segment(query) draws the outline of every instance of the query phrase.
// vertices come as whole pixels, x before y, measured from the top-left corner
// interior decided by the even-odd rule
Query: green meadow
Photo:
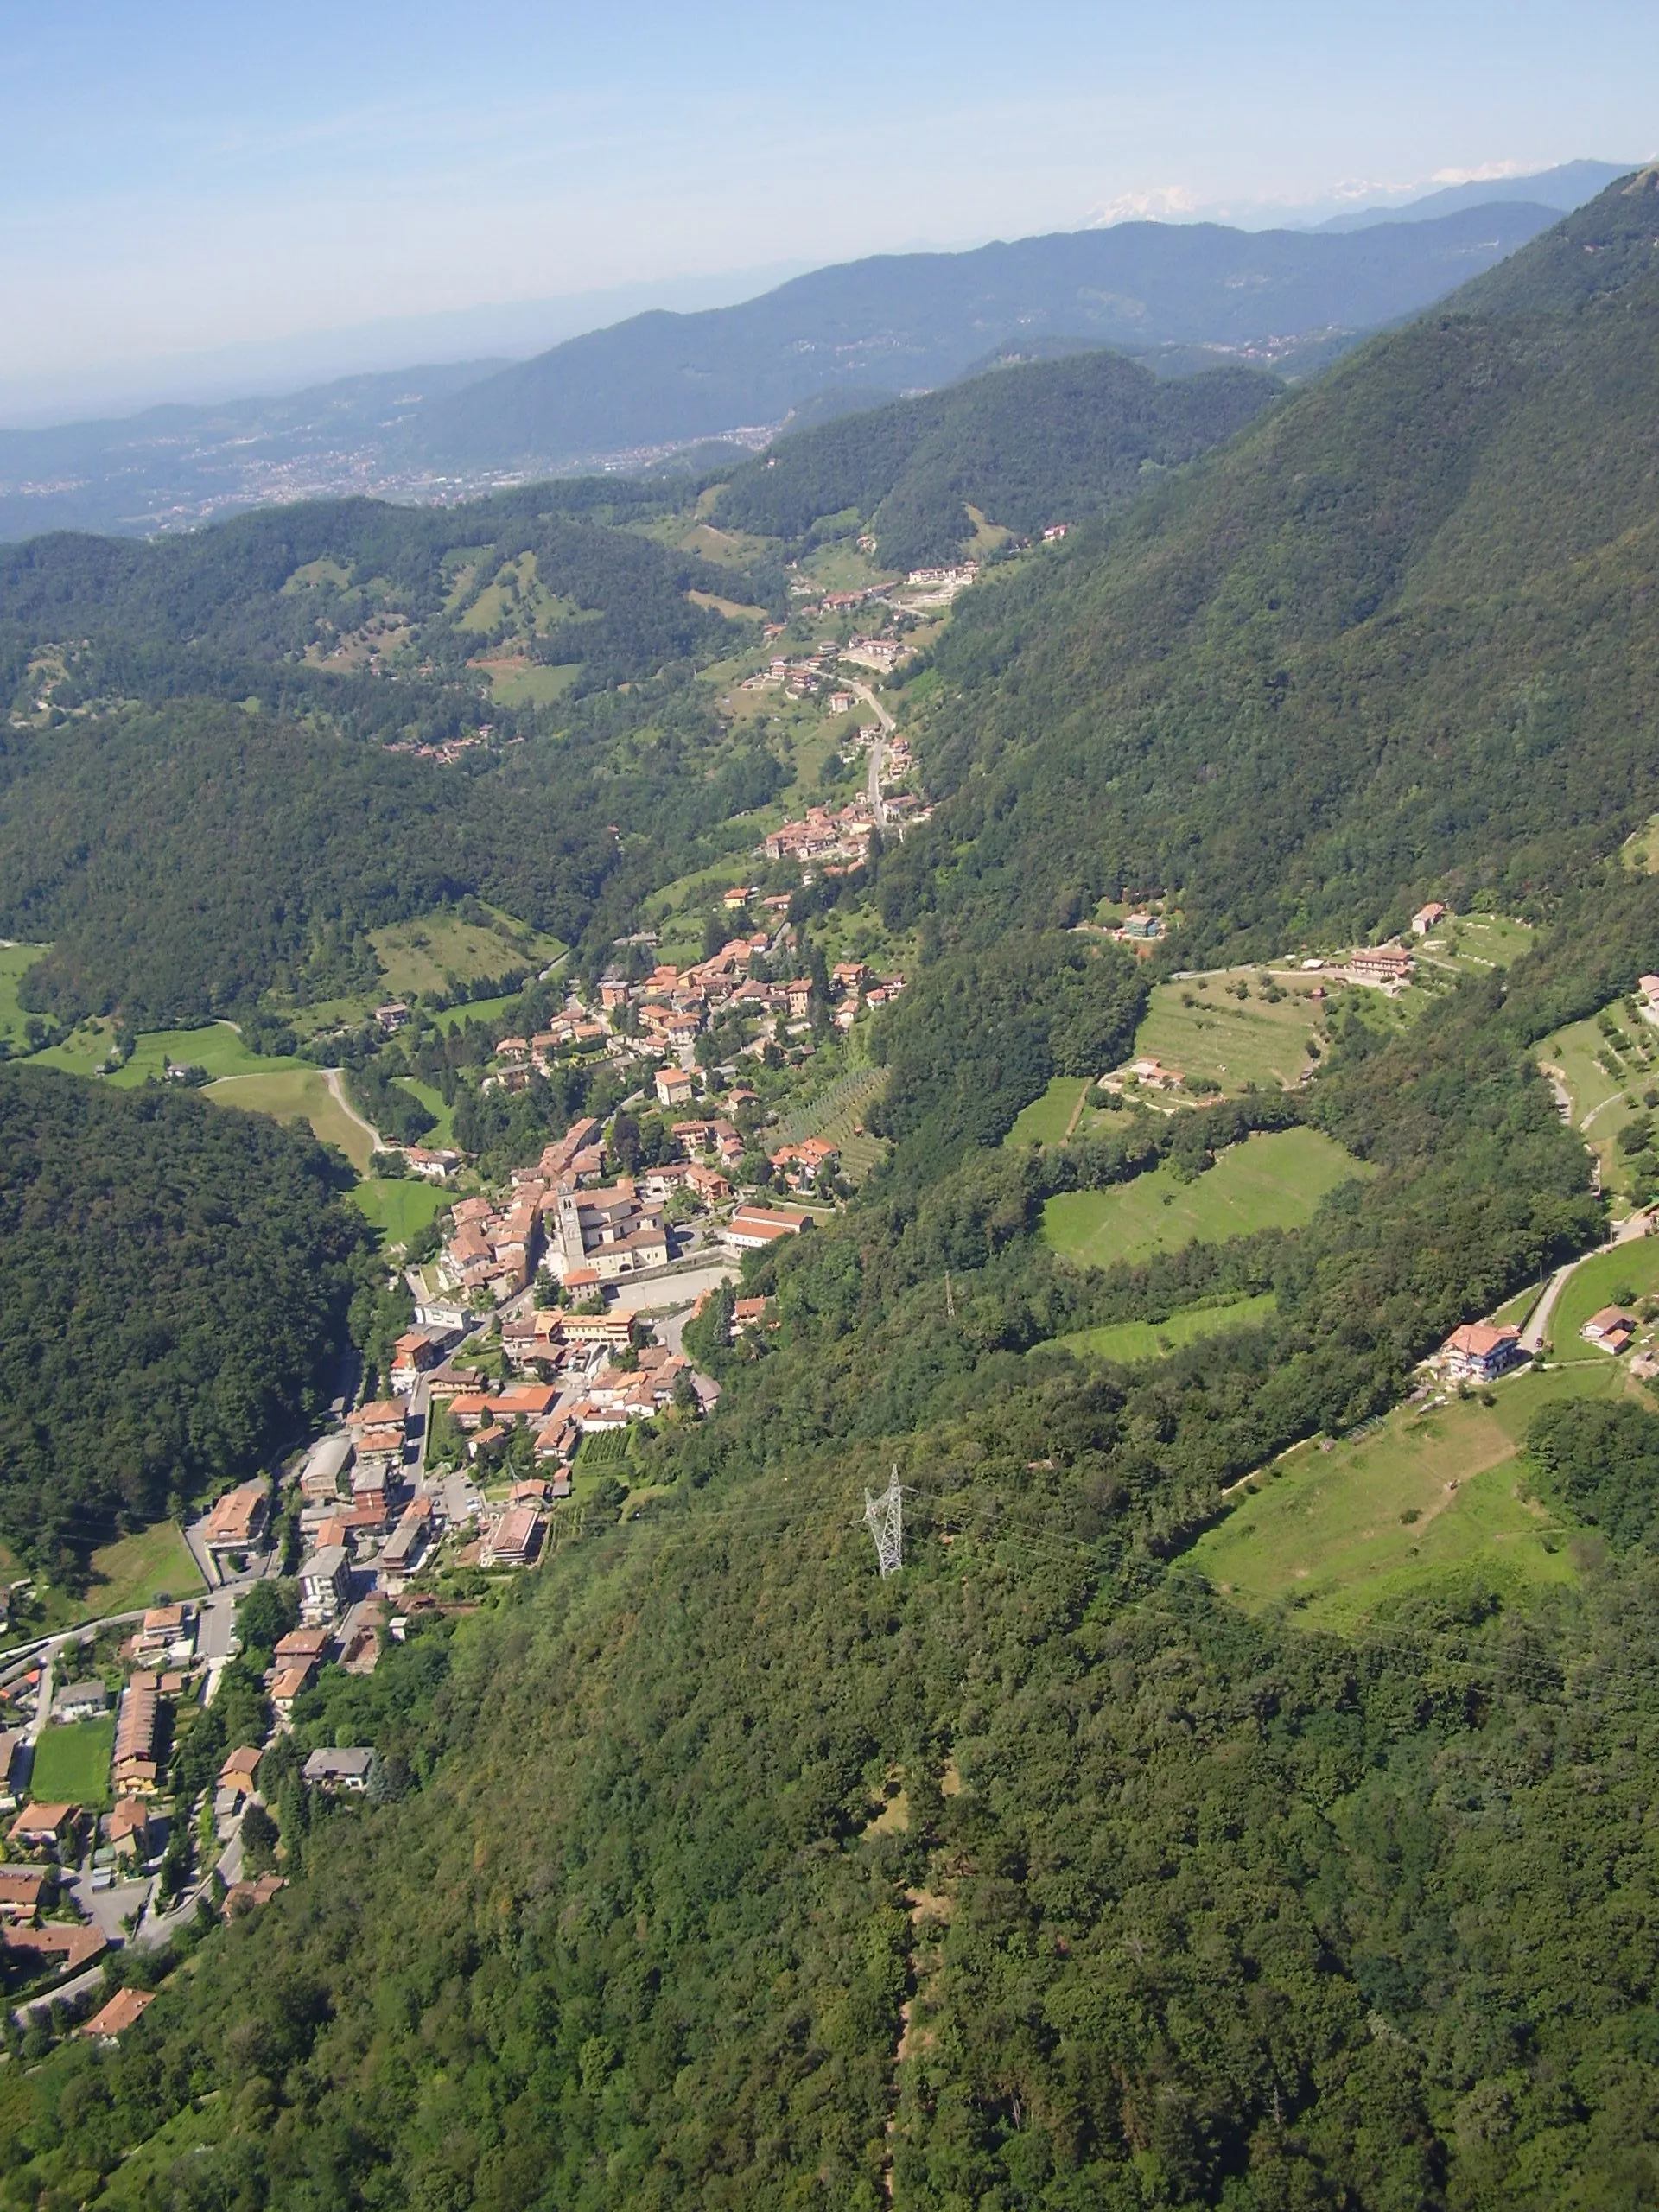
[[[1592,1357],[1599,1362],[1610,1357],[1583,1341],[1579,1333],[1584,1323],[1599,1309],[1618,1301],[1621,1294],[1638,1299],[1659,1293],[1659,1237],[1637,1238],[1582,1261],[1567,1279],[1549,1320],[1549,1334],[1557,1357],[1566,1361]]]
[[[1254,1611],[1283,1605],[1307,1626],[1351,1633],[1396,1601],[1476,1573],[1518,1592],[1575,1580],[1571,1523],[1529,1495],[1521,1445],[1532,1414],[1558,1396],[1621,1395],[1624,1378],[1609,1361],[1520,1376],[1497,1387],[1491,1408],[1476,1396],[1430,1408],[1405,1407],[1351,1441],[1298,1446],[1235,1494],[1230,1516],[1199,1539],[1189,1559],[1217,1587]]]
[[[70,1803],[91,1809],[103,1809],[110,1804],[109,1772],[117,1722],[113,1717],[45,1729],[36,1745],[29,1790],[35,1802],[52,1804]]]
[[[1276,1309],[1276,1294],[1268,1292],[1225,1305],[1185,1308],[1158,1322],[1128,1320],[1077,1332],[1058,1340],[1062,1347],[1075,1353],[1127,1363],[1159,1358],[1205,1337],[1263,1321]]]
[[[1153,1057],[1185,1075],[1207,1077],[1231,1095],[1252,1082],[1261,1087],[1292,1088],[1309,1063],[1306,1046],[1316,1027],[1320,1005],[1309,995],[1321,977],[1279,976],[1274,987],[1283,995],[1273,1001],[1262,995],[1266,979],[1261,969],[1240,969],[1156,986],[1135,1039],[1135,1057]],[[1242,983],[1249,994],[1243,1001],[1233,995]]]
[[[1109,1189],[1062,1193],[1048,1200],[1043,1212],[1043,1236],[1053,1250],[1079,1266],[1103,1267],[1197,1242],[1218,1243],[1269,1227],[1292,1229],[1307,1221],[1327,1192],[1364,1170],[1341,1147],[1318,1130],[1294,1128],[1255,1136],[1222,1153],[1212,1169],[1188,1182],[1180,1181],[1166,1165]]]
[[[388,1245],[407,1245],[451,1200],[452,1194],[438,1186],[414,1179],[393,1179],[361,1181],[351,1193],[352,1200],[372,1224],[383,1231]]]

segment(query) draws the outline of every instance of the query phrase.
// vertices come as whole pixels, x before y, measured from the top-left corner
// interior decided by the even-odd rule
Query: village
[[[500,1039],[485,1083],[512,1092],[569,1047],[604,1052],[634,1086],[606,1121],[585,1115],[496,1188],[482,1187],[453,1147],[401,1147],[405,1172],[440,1186],[449,1198],[436,1255],[406,1269],[414,1318],[357,1402],[279,1470],[225,1491],[188,1532],[211,1591],[10,1657],[0,1677],[0,1803],[7,1840],[0,1876],[0,1968],[24,2007],[84,1987],[114,1949],[156,1944],[193,1914],[234,1915],[264,1904],[283,1879],[272,1853],[244,1850],[245,1831],[262,1835],[261,1764],[293,1731],[326,1675],[372,1673],[384,1648],[444,1613],[474,1605],[498,1578],[536,1568],[599,1495],[613,1519],[633,1437],[658,1421],[700,1419],[719,1394],[683,1351],[680,1332],[752,1254],[807,1231],[848,1194],[836,1141],[787,1133],[742,1069],[810,1052],[814,1028],[842,1036],[904,988],[855,960],[818,976],[790,972],[798,944],[784,914],[740,886],[725,904],[741,923],[752,902],[766,919],[701,962],[605,976],[590,1006],[574,995],[546,1032]],[[187,1754],[231,1664],[244,1665],[245,1601],[259,1589],[280,1591],[292,1614],[262,1658],[263,1725],[205,1775]],[[374,1788],[372,1747],[321,1744],[307,1753],[298,1780],[336,1800]],[[617,1147],[635,1115],[652,1116],[658,1137],[650,1163],[623,1173]],[[124,1987],[86,2024],[89,2033],[117,2035],[143,2012],[144,1992]],[[766,1301],[728,1291],[730,1335],[764,1325]],[[77,1794],[44,1795],[35,1777],[73,1772]],[[717,1023],[734,1058],[717,1065],[700,1048]],[[407,1010],[388,1002],[378,1022],[395,1033]]]

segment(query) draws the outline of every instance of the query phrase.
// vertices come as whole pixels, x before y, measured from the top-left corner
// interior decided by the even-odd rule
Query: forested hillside
[[[881,896],[893,918],[931,910],[963,927],[1074,915],[1121,889],[1163,891],[1190,916],[1192,959],[1224,941],[1266,950],[1292,933],[1393,928],[1429,892],[1463,905],[1481,890],[1522,911],[1542,911],[1556,885],[1611,849],[1659,804],[1653,734],[1659,673],[1659,613],[1648,584],[1659,518],[1659,283],[1652,241],[1659,181],[1651,172],[1577,214],[1448,311],[1375,342],[1286,402],[1233,446],[1124,514],[1068,539],[1055,575],[1028,572],[969,601],[942,645],[924,746],[932,789],[958,794],[888,871]]]
[[[68,1576],[93,1544],[179,1510],[216,1480],[253,1474],[273,1447],[289,1444],[338,1385],[346,1311],[366,1237],[360,1218],[341,1202],[340,1176],[309,1136],[175,1093],[108,1091],[53,1072],[0,1068],[0,1535],[34,1564]]]
[[[64,1017],[114,1009],[148,1027],[248,1007],[268,989],[303,1000],[327,995],[365,967],[366,930],[474,893],[574,942],[603,906],[619,924],[644,891],[696,858],[700,837],[777,788],[781,766],[761,745],[726,740],[691,674],[748,632],[690,594],[732,588],[732,575],[623,526],[664,512],[664,493],[621,483],[586,481],[437,512],[345,500],[249,516],[193,537],[148,545],[60,534],[0,551],[0,688],[11,709],[0,770],[0,847],[6,854],[0,931],[55,949],[23,988],[27,1003]],[[492,696],[495,665],[520,675],[558,671],[557,701],[514,704]]]
[[[1140,347],[1172,344],[1214,346],[1271,357],[1301,336],[1325,340],[1383,325],[1423,307],[1510,252],[1554,220],[1553,210],[1515,206],[1465,210],[1437,221],[1389,223],[1351,236],[1233,230],[1219,225],[1135,223],[989,245],[969,252],[887,255],[810,273],[741,305],[685,315],[653,312],[578,338],[423,407],[407,428],[408,452],[436,467],[567,466],[592,456],[780,421],[793,406],[823,391],[924,389],[950,381],[1007,341],[1051,335]]]
[[[1306,1239],[1269,1261],[1281,1319],[1141,1372],[1093,1369],[1033,1344],[1056,1277],[1030,1226],[1055,1179],[1123,1172],[1104,1153],[980,1154],[915,1197],[876,1199],[757,1271],[782,1316],[775,1351],[728,1358],[721,1415],[663,1446],[652,1479],[676,1484],[652,1516],[571,1547],[511,1603],[389,1650],[373,1680],[313,1692],[279,1770],[342,1731],[381,1746],[387,1777],[378,1807],[340,1811],[281,1783],[294,1885],[257,1919],[213,1939],[114,2055],[80,2045],[0,2084],[19,2205],[49,2183],[91,2197],[124,2152],[198,2100],[147,2157],[164,2202],[451,2205],[759,2203],[895,2204],[1537,2206],[1616,2203],[1653,2130],[1651,1870],[1637,1820],[1653,1759],[1654,1563],[1624,1548],[1580,1597],[1523,1619],[1479,1569],[1354,1645],[1238,1614],[1178,1563],[1225,1484],[1291,1438],[1370,1411],[1449,1319],[1575,1246],[1593,1217],[1584,1154],[1522,1057],[1538,1008],[1594,986],[1565,933],[1514,995],[1473,985],[1393,1046],[1353,1033],[1313,1109],[1376,1171],[1367,1196],[1334,1195]],[[856,1509],[895,1455],[913,1490],[904,1574],[877,1581]],[[1605,941],[1651,944],[1659,905],[1636,887]]]
[[[951,558],[976,533],[967,506],[1020,535],[1108,510],[1144,487],[1148,478],[1230,437],[1269,404],[1279,387],[1269,376],[1236,368],[1166,382],[1122,355],[1106,353],[1002,368],[934,394],[830,422],[787,438],[731,480],[718,505],[722,523],[794,542],[806,538],[820,520],[854,510],[875,535],[880,559],[898,569]]]
[[[301,664],[285,680],[298,702],[318,705],[340,691],[315,678],[353,674],[361,660],[340,661],[337,648],[371,624],[377,658],[416,645],[405,668],[404,721],[419,728],[419,703],[441,679],[462,677],[468,658],[509,638],[523,638],[548,665],[582,664],[590,689],[717,649],[732,634],[720,616],[687,599],[690,588],[719,591],[724,574],[614,525],[665,510],[665,496],[617,481],[585,480],[446,509],[410,509],[361,499],[320,502],[255,513],[205,531],[148,543],[60,532],[0,550],[0,650],[86,639],[99,650],[80,689],[207,690],[229,697],[232,677],[254,688],[273,664]]]
[[[1535,250],[1509,290],[1383,339],[1171,484],[972,594],[906,705],[945,804],[898,849],[817,887],[915,929],[916,974],[875,1027],[893,1156],[848,1206],[744,1262],[769,1323],[734,1332],[729,1293],[686,1322],[686,1350],[721,1389],[710,1413],[652,1423],[621,1485],[593,1487],[540,1569],[409,1622],[369,1677],[327,1669],[261,1764],[289,1885],[256,1913],[122,1966],[160,1991],[117,2047],[35,2028],[0,2074],[0,2203],[583,2212],[688,2207],[985,2212],[1627,2212],[1659,2202],[1659,1927],[1650,1818],[1659,1751],[1659,1446],[1639,1382],[1593,1346],[1529,1378],[1427,1395],[1420,1363],[1457,1325],[1520,1301],[1605,1230],[1590,1154],[1537,1065],[1548,1041],[1659,971],[1659,877],[1612,850],[1656,807],[1649,552],[1659,518],[1659,177],[1614,190]],[[1046,1145],[1001,1141],[1058,1071],[1080,1078],[1128,1051],[1151,985],[1215,946],[1283,953],[1481,891],[1537,925],[1509,966],[1451,963],[1406,1006],[1354,988],[1321,1002],[1306,1079],[1171,1110],[1128,1107]],[[1496,1538],[1436,1555],[1416,1506],[1397,1515],[1414,1572],[1338,1634],[1315,1626],[1294,1550],[1278,1596],[1254,1605],[1199,1571],[1199,1539],[1273,1496],[1293,1446],[1311,1482],[1381,1427],[1409,1455],[1490,1414],[1499,1499],[1551,1570],[1535,1582]],[[1337,1176],[1301,1224],[1074,1265],[1044,1232],[1056,1202],[1166,1185],[1165,1205],[1289,1138],[1325,1147]],[[1106,1358],[1073,1332],[1248,1296],[1249,1322],[1143,1359]],[[1103,892],[1164,890],[1176,930],[1147,964],[1077,925]],[[302,1779],[312,1748],[351,1743],[379,1753],[363,1800],[336,1801]],[[903,1568],[879,1580],[861,1514],[892,1469],[904,1484]],[[1523,1385],[1539,1408],[1506,1446],[1499,1421]]]
[[[672,683],[635,692],[628,715],[601,718],[559,747],[526,743],[481,773],[396,754],[296,718],[191,699],[163,709],[115,711],[14,741],[0,777],[0,931],[20,940],[54,944],[22,986],[26,1002],[68,1019],[119,1009],[131,1024],[151,1027],[248,1009],[270,989],[303,1004],[374,978],[366,931],[471,893],[484,896],[532,925],[575,941],[597,917],[601,943],[647,889],[697,854],[697,838],[776,789],[779,764],[760,747],[721,743],[704,713]]]

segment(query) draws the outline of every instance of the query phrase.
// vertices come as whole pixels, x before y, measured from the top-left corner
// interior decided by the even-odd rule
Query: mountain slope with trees
[[[1659,1922],[1650,1823],[1659,1751],[1659,1599],[1650,1415],[1552,1409],[1534,1429],[1534,1471],[1578,1539],[1570,1576],[1542,1597],[1516,1584],[1495,1547],[1383,1605],[1349,1639],[1241,1609],[1185,1562],[1230,1491],[1297,1440],[1344,1433],[1401,1400],[1426,1351],[1600,1236],[1590,1157],[1537,1070],[1539,1043],[1659,967],[1659,877],[1605,863],[1645,783],[1649,622],[1639,570],[1654,493],[1650,277],[1578,303],[1442,318],[1382,342],[1155,497],[981,594],[933,665],[931,758],[959,793],[877,869],[877,890],[923,914],[925,958],[880,1029],[898,1152],[842,1213],[746,1262],[778,1325],[730,1338],[726,1300],[687,1324],[687,1349],[723,1386],[715,1413],[641,1440],[635,1515],[598,1495],[540,1571],[386,1649],[372,1677],[325,1674],[261,1766],[291,1879],[263,1910],[149,1964],[158,1999],[115,2050],[41,2030],[0,2075],[0,2207],[118,2201],[140,2186],[178,2208],[807,2208],[807,2212],[1621,2212],[1659,2201]],[[1174,854],[1188,946],[1404,906],[1427,879],[1526,897],[1545,924],[1512,969],[1451,982],[1404,1027],[1333,1007],[1315,1080],[1036,1149],[997,1142],[1055,1067],[1087,1066],[1132,1030],[1147,972],[1067,925],[1102,879]],[[1047,1201],[1152,1173],[1199,1178],[1253,1132],[1302,1122],[1364,1164],[1302,1227],[1093,1272],[1065,1266],[1039,1236]],[[1057,1338],[1218,1287],[1274,1294],[1266,1319],[1136,1366],[1075,1356]],[[1541,295],[1654,219],[1651,189],[1602,202],[1533,257]],[[346,1741],[380,1753],[366,1802],[334,1803],[300,1778],[308,1749]],[[907,1489],[903,1571],[879,1579],[861,1507],[894,1468]],[[1595,403],[1555,455],[1537,427],[1575,390]]]
[[[1223,450],[1122,516],[1074,534],[1056,561],[971,595],[941,645],[920,744],[931,791],[950,799],[885,873],[883,904],[893,920],[928,913],[941,928],[1075,919],[1104,893],[1163,892],[1190,917],[1189,961],[1225,944],[1262,953],[1310,932],[1335,942],[1398,924],[1431,892],[1463,906],[1480,893],[1535,913],[1559,883],[1608,854],[1659,804],[1653,729],[1659,696],[1659,614],[1647,582],[1659,532],[1659,276],[1654,245],[1659,176],[1607,194],[1448,309],[1370,344]]]
[[[721,523],[790,541],[807,540],[817,523],[854,509],[874,534],[881,563],[900,568],[951,559],[976,533],[968,506],[1021,535],[1105,511],[1144,488],[1149,478],[1231,436],[1268,406],[1281,387],[1257,372],[1224,369],[1164,382],[1143,366],[1113,353],[1087,353],[1058,361],[1010,365],[920,398],[838,419],[786,438],[731,480],[718,501]]]
[[[1007,341],[1052,334],[1139,348],[1173,344],[1265,350],[1300,334],[1357,334],[1416,312],[1554,222],[1554,210],[1519,206],[1471,209],[1435,221],[1385,224],[1348,237],[1293,232],[1243,232],[1212,224],[1135,223],[988,245],[968,253],[884,256],[810,273],[740,306],[683,315],[656,311],[582,337],[424,407],[409,429],[410,451],[433,466],[508,466],[532,458],[543,466],[777,421],[821,389],[920,389],[950,381]]]
[[[346,1316],[367,1240],[362,1220],[340,1195],[348,1181],[308,1135],[172,1092],[106,1090],[74,1077],[28,1069],[0,1069],[0,1534],[35,1564],[72,1577],[92,1545],[182,1509],[215,1482],[256,1474],[273,1448],[295,1441],[337,1387]]]

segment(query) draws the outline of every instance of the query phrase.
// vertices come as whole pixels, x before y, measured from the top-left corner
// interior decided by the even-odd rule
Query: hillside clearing
[[[205,1095],[218,1103],[268,1114],[282,1122],[306,1122],[320,1142],[334,1146],[345,1154],[360,1175],[367,1173],[373,1149],[364,1127],[348,1115],[336,1099],[322,1070],[291,1065],[276,1069],[265,1062],[259,1074],[226,1077],[207,1086]]]
[[[1041,1096],[1021,1110],[1003,1141],[1008,1146],[1051,1145],[1063,1141],[1080,1111],[1090,1084],[1088,1077],[1062,1076],[1052,1078]]]
[[[1229,1518],[1203,1535],[1189,1558],[1219,1589],[1253,1611],[1287,1604],[1295,1620],[1310,1627],[1352,1632],[1389,1603],[1475,1570],[1517,1592],[1575,1580],[1568,1524],[1541,1505],[1516,1496],[1524,1473],[1519,1449],[1529,1421],[1541,1404],[1561,1395],[1620,1395],[1624,1382],[1610,1362],[1519,1376],[1497,1389],[1492,1408],[1475,1398],[1427,1410],[1404,1407],[1354,1441],[1300,1447],[1263,1472],[1256,1495],[1239,1492]]]
[[[372,1224],[383,1231],[389,1245],[406,1245],[451,1202],[450,1192],[416,1179],[384,1179],[360,1182],[350,1194],[352,1201]]]
[[[1310,995],[1321,979],[1276,978],[1273,988],[1283,995],[1273,1001],[1262,995],[1268,979],[1261,969],[1239,968],[1156,986],[1135,1039],[1135,1056],[1155,1058],[1168,1067],[1217,1083],[1225,1094],[1235,1094],[1248,1085],[1292,1088],[1310,1062],[1306,1046],[1317,1027],[1321,1004]],[[1250,995],[1242,1001],[1233,994],[1242,983]]]
[[[1077,1332],[1056,1340],[1061,1347],[1076,1354],[1128,1363],[1162,1357],[1191,1343],[1217,1333],[1252,1325],[1268,1318],[1276,1309],[1276,1293],[1267,1292],[1225,1305],[1185,1308],[1158,1322],[1128,1320]]]
[[[1331,1139],[1312,1129],[1295,1128],[1253,1137],[1220,1154],[1213,1168],[1189,1182],[1181,1182],[1166,1165],[1109,1189],[1063,1193],[1046,1201],[1042,1236],[1057,1254],[1079,1266],[1104,1267],[1198,1242],[1217,1243],[1271,1227],[1291,1229],[1308,1220],[1328,1192],[1365,1170]]]
[[[1638,1300],[1659,1293],[1659,1237],[1635,1238],[1611,1249],[1591,1255],[1574,1268],[1564,1285],[1549,1322],[1549,1332],[1558,1357],[1566,1362],[1588,1358],[1614,1365],[1609,1356],[1583,1341],[1579,1334],[1585,1322],[1600,1308],[1620,1301],[1620,1293]]]

